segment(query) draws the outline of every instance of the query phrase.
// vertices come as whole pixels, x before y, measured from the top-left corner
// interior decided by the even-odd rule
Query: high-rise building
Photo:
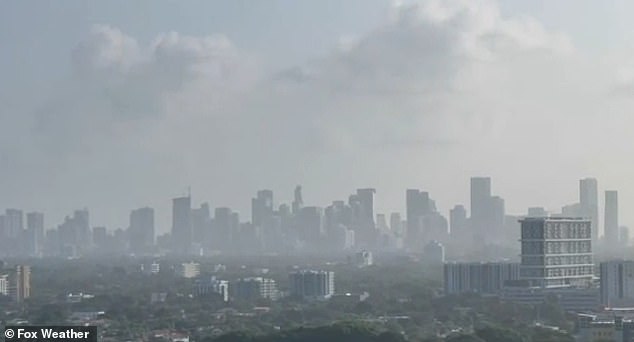
[[[468,241],[467,230],[468,221],[467,220],[467,213],[465,207],[462,205],[456,205],[450,211],[450,223],[449,221],[450,229],[450,233],[454,240]]]
[[[297,215],[303,206],[302,189],[303,188],[299,185],[298,184],[295,188],[294,193],[294,200],[292,204],[292,214]]]
[[[632,307],[634,304],[634,261],[609,261],[600,263],[600,281],[601,303],[608,307]]]
[[[236,236],[237,243],[240,244],[239,237],[237,235],[239,228],[239,221],[236,217],[237,213],[234,213],[230,208],[222,207],[214,209],[214,217],[212,221],[212,227],[210,235],[206,238],[208,239],[207,244],[209,246],[214,250],[222,251],[226,251],[232,248],[233,236]],[[247,247],[244,244],[240,247]]]
[[[373,246],[377,235],[374,214],[374,197],[376,192],[375,189],[369,188],[357,189],[355,198],[357,203],[351,203],[353,210],[356,223],[354,224],[356,240],[360,245],[368,247]]]
[[[178,254],[187,254],[190,252],[192,240],[191,202],[191,196],[182,197],[173,199],[173,214],[172,216],[173,220],[171,236],[172,242],[172,252]]]
[[[470,195],[471,205],[471,219],[479,223],[486,222],[490,215],[490,198],[492,197],[491,192],[491,178],[487,177],[471,177],[471,191]]]
[[[599,226],[598,192],[597,180],[593,178],[580,179],[580,213],[583,218],[590,219],[592,227],[592,242],[596,245],[598,239],[600,227]]]
[[[31,291],[31,271],[30,266],[24,265],[17,265],[12,276],[10,283],[9,293],[17,303],[22,303],[26,299],[30,297]]]
[[[192,209],[191,217],[192,221],[192,242],[197,243],[202,247],[207,247],[208,238],[211,232],[211,227],[212,223],[211,216],[211,211],[208,203],[203,203],[200,208]]]
[[[609,248],[614,248],[619,245],[619,234],[618,211],[618,191],[605,191],[605,195],[604,236],[606,245]]]
[[[422,247],[423,232],[422,221],[421,219],[425,216],[431,213],[431,203],[428,192],[426,192],[415,189],[406,189],[406,213],[407,229],[406,233],[407,237],[408,247],[412,249],[417,250]]]
[[[78,244],[82,250],[86,250],[90,248],[91,244],[92,237],[90,225],[89,213],[88,209],[75,210],[73,215]]]
[[[274,209],[273,208],[273,192],[270,190],[259,190],[256,197],[252,199],[252,223],[257,227],[262,227],[263,222],[269,219],[273,216]]]
[[[521,256],[520,277],[531,285],[541,287],[552,287],[574,285],[585,285],[591,282],[593,274],[592,237],[591,221],[582,219],[568,218],[526,218],[521,220]]]
[[[155,232],[154,223],[154,209],[147,207],[143,208],[137,209],[131,212],[129,220],[129,236],[130,250],[134,253],[139,254],[148,253],[154,245]]]
[[[300,211],[298,218],[298,224],[300,228],[300,239],[310,245],[314,246],[319,243],[324,232],[324,218],[323,209],[319,207],[303,207]]]
[[[32,256],[40,256],[43,250],[44,244],[44,214],[36,212],[27,213],[27,223],[26,238],[25,240],[28,254]]]
[[[443,268],[444,284],[444,288],[445,294],[469,293],[468,292],[487,294],[496,294],[502,289],[506,281],[510,281],[519,279],[520,267],[519,263],[501,262],[477,263],[459,263],[453,262],[451,263],[445,263]]]
[[[23,214],[22,210],[14,209],[6,209],[5,216],[5,228],[8,238],[19,238],[24,230],[23,219]]]
[[[306,299],[326,299],[331,297],[335,293],[334,272],[330,271],[302,270],[300,271],[292,272],[289,276],[290,292],[291,296]]]

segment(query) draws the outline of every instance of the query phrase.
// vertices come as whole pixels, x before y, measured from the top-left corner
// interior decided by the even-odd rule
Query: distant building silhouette
[[[131,212],[129,220],[129,241],[130,251],[138,255],[148,253],[151,251],[154,244],[155,235],[154,218],[154,209],[147,207],[143,208],[137,209]]]
[[[171,236],[172,242],[172,252],[178,254],[186,254],[190,253],[192,238],[191,202],[191,196],[181,197],[173,199],[173,204],[172,219],[173,219]]]
[[[620,246],[619,240],[618,203],[618,191],[605,191],[605,198],[604,233],[605,243],[608,250],[613,250]]]
[[[592,227],[592,242],[596,245],[598,241],[600,226],[599,228],[598,190],[597,180],[593,178],[580,179],[579,186],[580,184],[580,213],[582,217],[590,219]]]

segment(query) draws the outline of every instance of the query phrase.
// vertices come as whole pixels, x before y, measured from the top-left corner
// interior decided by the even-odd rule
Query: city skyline
[[[634,164],[629,159],[632,68],[628,52],[634,44],[628,34],[634,26],[626,15],[634,5],[622,1],[604,7],[590,2],[539,2],[345,1],[330,1],[329,5],[283,1],[247,6],[240,2],[201,2],[196,5],[156,1],[147,12],[142,3],[104,2],[90,6],[72,0],[54,7],[26,1],[0,3],[1,45],[11,47],[0,63],[0,160],[4,166],[0,175],[0,207],[14,207],[45,211],[54,223],[76,208],[90,207],[96,221],[108,227],[124,227],[128,209],[149,206],[159,214],[169,212],[170,200],[191,185],[197,198],[247,213],[249,197],[258,189],[270,188],[290,201],[294,184],[304,185],[307,203],[321,204],[348,194],[339,191],[374,186],[380,195],[376,206],[389,213],[403,207],[402,189],[423,189],[432,195],[443,212],[467,198],[468,176],[485,174],[497,180],[493,192],[507,199],[506,210],[513,213],[538,204],[553,209],[578,197],[569,180],[592,176],[600,180],[601,189],[620,189],[619,203],[626,208],[634,203],[634,191],[629,180]],[[632,225],[634,214],[623,210],[622,222]],[[576,9],[575,20],[565,15],[571,7]],[[167,213],[157,223],[169,221]]]
[[[449,220],[452,211],[457,206],[462,206],[466,211],[466,217],[472,217],[472,204],[475,198],[482,201],[485,208],[477,208],[475,227],[481,224],[482,216],[481,210],[488,211],[493,209],[486,208],[488,199],[502,202],[501,209],[504,215],[527,216],[535,216],[530,212],[541,212],[551,215],[561,215],[569,217],[591,217],[594,213],[586,213],[581,204],[584,198],[583,183],[589,180],[594,181],[595,186],[600,183],[596,178],[586,177],[578,180],[579,184],[577,198],[553,207],[545,207],[539,203],[535,203],[516,212],[507,210],[506,205],[509,199],[504,196],[492,195],[491,189],[496,187],[495,180],[490,177],[476,176],[469,178],[472,188],[467,188],[468,196],[463,200],[439,209],[435,199],[436,195],[424,189],[403,189],[403,205],[393,210],[389,210],[379,207],[373,203],[373,221],[380,215],[400,214],[406,220],[409,206],[410,193],[417,192],[415,196],[422,195],[426,196],[425,205],[432,205],[434,209],[413,209],[418,214],[425,214],[437,211]],[[275,211],[281,205],[288,205],[290,211],[298,193],[301,199],[306,194],[304,185],[294,185],[291,195],[285,195],[268,188],[259,189],[254,191],[255,197],[250,201],[250,205],[243,205],[247,209],[243,211],[227,205],[213,204],[208,200],[193,196],[191,186],[183,193],[167,200],[171,202],[188,199],[190,210],[196,210],[196,205],[203,205],[213,209],[222,209],[227,208],[240,215],[243,222],[261,223],[254,211],[260,211],[256,199],[263,195],[269,198],[267,206]],[[593,227],[599,226],[598,237],[605,237],[605,230],[606,210],[610,211],[612,217],[607,218],[611,225],[615,225],[618,237],[621,227],[630,227],[621,217],[622,212],[618,208],[622,206],[615,196],[621,191],[604,189],[599,184],[594,194],[597,207],[597,219],[593,221]],[[126,217],[138,211],[151,210],[154,217],[167,218],[168,221],[154,219],[155,236],[171,232],[174,226],[174,206],[169,206],[167,212],[162,212],[148,205],[142,205],[135,208],[128,208],[123,219],[125,223],[115,226],[109,226],[99,221],[93,227],[106,227],[109,231],[130,228],[130,221]],[[38,210],[13,207],[8,206],[7,210],[9,216],[11,211],[18,210],[23,213],[23,227],[28,228],[28,216],[46,214],[46,224],[40,223],[47,230],[56,227],[60,224],[74,212],[92,209],[88,207],[76,207],[65,214],[61,220],[51,223],[51,219],[46,210]],[[343,195],[337,198],[332,198],[322,203],[309,203],[305,206],[303,201],[298,205],[311,207],[326,208],[332,201],[346,200],[349,195]],[[373,190],[372,202],[378,199],[380,204],[381,192],[373,188],[357,188],[355,191]],[[485,181],[487,185],[480,185],[478,181]],[[415,226],[419,223],[409,223]],[[574,204],[579,207],[573,209]],[[39,222],[44,219],[38,217]]]

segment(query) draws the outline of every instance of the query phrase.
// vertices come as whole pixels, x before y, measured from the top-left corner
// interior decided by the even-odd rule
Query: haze
[[[148,206],[156,209],[158,233],[171,230],[171,198],[185,193],[190,186],[194,203],[209,202],[212,207],[230,206],[248,218],[251,199],[258,189],[273,189],[276,203],[292,201],[294,187],[301,183],[306,205],[325,206],[335,199],[344,199],[357,188],[376,187],[376,213],[405,212],[405,188],[428,190],[445,217],[455,204],[469,205],[469,182],[471,176],[491,176],[494,193],[503,197],[509,214],[524,214],[529,206],[543,206],[554,212],[578,200],[579,178],[597,177],[600,190],[619,190],[621,208],[634,204],[634,163],[631,157],[634,66],[631,60],[633,23],[627,15],[634,10],[632,2],[544,1],[473,2],[475,1],[349,1],[183,2],[161,1],[55,2],[3,1],[0,10],[0,209],[13,207],[46,212],[46,228],[55,226],[76,208],[90,207],[92,224],[125,229],[130,209]],[[632,226],[634,214],[622,209],[620,221]]]

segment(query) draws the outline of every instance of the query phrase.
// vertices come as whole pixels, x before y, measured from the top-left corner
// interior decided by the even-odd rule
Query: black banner
[[[96,326],[30,326],[20,325],[18,326],[6,326],[4,330],[4,340],[7,342],[25,341],[38,342],[48,341],[53,342],[97,342],[98,339]]]

